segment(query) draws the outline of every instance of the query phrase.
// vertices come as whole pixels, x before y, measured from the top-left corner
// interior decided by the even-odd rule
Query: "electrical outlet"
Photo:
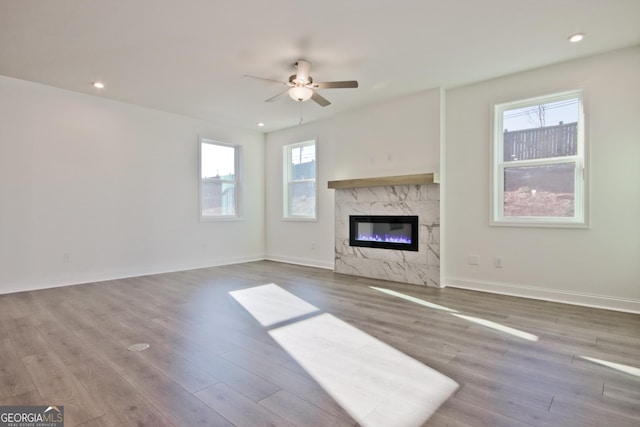
[[[314,250],[316,249],[316,244],[315,242],[311,242],[311,249]]]
[[[469,265],[479,265],[479,255],[469,255],[468,261]]]
[[[71,262],[71,254],[69,253],[64,253],[63,256],[63,261],[64,263],[68,263]]]
[[[495,267],[497,268],[501,268],[503,267],[503,263],[504,261],[503,256],[496,256],[495,259]]]

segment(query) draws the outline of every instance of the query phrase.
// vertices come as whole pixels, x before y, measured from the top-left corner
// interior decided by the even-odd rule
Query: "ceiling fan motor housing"
[[[310,75],[305,83],[297,80],[297,76],[298,75],[294,74],[289,77],[289,81],[290,85],[295,86],[304,86],[309,85],[313,83],[313,79]]]

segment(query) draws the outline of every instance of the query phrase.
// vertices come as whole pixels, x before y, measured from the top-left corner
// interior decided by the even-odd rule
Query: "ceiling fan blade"
[[[318,104],[323,107],[325,107],[331,104],[328,100],[320,95],[316,92],[314,92],[311,98],[314,101]]]
[[[286,82],[281,81],[272,79],[259,77],[250,75],[244,75],[244,77],[245,77],[262,80],[274,83],[285,84],[283,85],[288,85],[288,83]]]
[[[285,93],[288,92],[289,89],[285,89],[284,91],[280,92],[277,94],[265,100],[264,102],[273,102],[277,99],[276,98]]]
[[[335,82],[321,82],[313,83],[312,86],[314,88],[324,89],[331,88],[358,88],[358,81],[337,81]]]
[[[306,83],[310,82],[310,73],[311,63],[307,61],[303,60],[298,60],[296,64],[297,69],[296,74],[296,79],[298,83]]]

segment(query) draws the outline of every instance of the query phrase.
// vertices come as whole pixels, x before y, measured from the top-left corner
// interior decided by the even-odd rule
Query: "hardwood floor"
[[[640,315],[629,314],[448,288],[435,289],[335,274],[326,270],[264,261],[258,262],[4,295],[0,295],[0,405],[65,405],[65,426],[337,426],[356,425],[409,426],[640,426]],[[127,351],[135,342],[151,345],[144,351]]]

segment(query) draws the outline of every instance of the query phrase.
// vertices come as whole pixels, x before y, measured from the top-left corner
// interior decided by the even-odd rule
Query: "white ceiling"
[[[305,123],[406,93],[439,87],[448,88],[614,49],[640,44],[640,0],[328,0],[311,2],[307,0],[255,0],[251,1],[189,0],[0,0],[0,74],[189,116],[267,132],[297,125],[302,117]],[[313,63],[311,73],[315,81],[359,80],[359,89],[326,89],[319,92],[333,103],[325,109],[310,101],[300,104],[283,95],[272,103],[262,102],[285,88],[277,84],[242,77],[246,74],[285,81],[294,72],[293,63],[301,57]],[[585,41],[570,45],[566,37],[575,32],[586,32]],[[106,88],[100,92],[90,85],[93,80],[105,81]],[[255,125],[260,121],[267,123],[263,129]]]

